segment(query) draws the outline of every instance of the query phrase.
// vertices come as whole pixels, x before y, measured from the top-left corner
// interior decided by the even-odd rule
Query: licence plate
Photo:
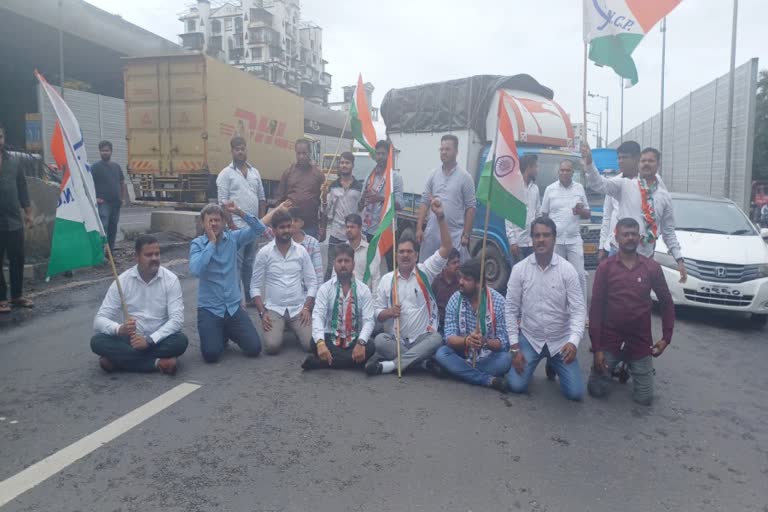
[[[587,255],[592,255],[597,254],[598,250],[598,244],[590,243],[586,243],[588,244],[584,244],[584,254]]]
[[[742,295],[741,291],[727,286],[717,285],[711,285],[709,286],[700,286],[699,290],[701,293],[723,295],[727,295],[736,297]]]

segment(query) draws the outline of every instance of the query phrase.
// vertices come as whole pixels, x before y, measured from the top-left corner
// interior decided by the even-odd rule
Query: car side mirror
[[[768,228],[762,228],[760,231],[760,235],[762,239],[768,242]]]

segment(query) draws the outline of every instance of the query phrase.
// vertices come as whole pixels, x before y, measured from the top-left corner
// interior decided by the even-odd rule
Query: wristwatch
[[[368,342],[369,341],[358,338],[357,340],[357,344],[362,346],[366,346]]]

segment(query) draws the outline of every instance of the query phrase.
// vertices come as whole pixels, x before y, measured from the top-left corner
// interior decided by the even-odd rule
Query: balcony
[[[274,17],[272,13],[267,10],[263,8],[251,8],[250,11],[250,17],[249,28],[274,28]]]
[[[244,49],[242,48],[230,48],[229,51],[229,60],[242,60],[244,57]]]
[[[201,32],[189,32],[191,33],[180,34],[179,37],[181,38],[183,47],[191,50],[195,50],[199,51],[203,50],[205,42],[205,35]]]
[[[281,44],[280,34],[272,28],[252,28],[249,32],[249,45],[266,45],[279,47]]]
[[[332,77],[331,74],[325,72],[320,74],[320,84],[323,86],[330,88],[331,86]]]

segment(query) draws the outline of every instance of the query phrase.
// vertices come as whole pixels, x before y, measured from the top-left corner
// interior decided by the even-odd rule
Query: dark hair
[[[420,246],[414,236],[409,233],[400,238],[397,242],[396,251],[399,247],[399,246],[405,243],[411,243],[414,249],[414,251],[418,253],[420,250]]]
[[[274,230],[281,224],[287,222],[292,222],[293,218],[291,214],[287,211],[281,209],[273,214],[271,221],[271,225]]]
[[[642,150],[642,154],[649,153],[651,153],[655,155],[657,161],[661,161],[661,154],[656,148],[650,147],[646,147],[646,148]]]
[[[102,140],[98,145],[98,149],[100,150],[106,147],[108,147],[112,152],[113,148],[113,144],[109,141],[105,140]]]
[[[615,228],[617,232],[621,228],[637,228],[639,231],[639,224],[634,218],[629,217],[623,218],[618,221]]]
[[[301,209],[297,207],[292,207],[288,209],[288,212],[292,218],[292,219],[301,218],[300,213],[301,215]]]
[[[461,256],[458,250],[454,247],[455,248],[452,248],[448,256],[447,260],[449,261],[455,259],[459,259]]]
[[[478,282],[480,281],[481,271],[481,263],[479,259],[476,258],[465,261],[459,268],[459,271],[463,276],[468,277]]]
[[[447,135],[443,135],[441,139],[441,143],[446,141],[450,141],[453,142],[455,149],[458,150],[459,145],[459,141],[457,136],[450,134],[445,134]]]
[[[572,170],[575,166],[574,162],[572,159],[566,158],[560,161],[559,167],[563,165],[562,164],[566,163],[570,163],[572,168]]]
[[[347,243],[342,243],[337,245],[335,249],[335,253],[334,260],[340,255],[344,255],[348,256],[354,260],[354,249]]]
[[[135,241],[135,252],[138,256],[141,252],[143,247],[147,245],[159,244],[159,240],[153,235],[144,234],[139,236]]]
[[[344,152],[340,154],[340,159],[343,159],[349,161],[353,163],[355,162],[355,157],[353,153],[351,152]]]
[[[377,150],[381,148],[388,152],[390,148],[390,144],[388,141],[384,140],[380,140],[375,144],[375,149]]]
[[[525,172],[529,168],[533,166],[537,163],[538,159],[537,155],[532,153],[528,153],[520,157],[520,166],[521,172]]]
[[[345,224],[349,223],[353,223],[360,227],[362,227],[362,219],[360,215],[355,213],[354,213],[347,215],[345,218]]]
[[[204,220],[206,216],[211,215],[219,215],[222,219],[225,217],[223,208],[219,205],[214,203],[209,203],[203,207],[200,213],[201,219]]]
[[[308,150],[311,149],[311,144],[309,140],[305,138],[300,138],[295,142],[294,146],[295,148],[299,146],[300,145],[306,145]]]
[[[531,224],[531,235],[533,238],[534,228],[537,225],[542,225],[548,227],[552,232],[555,239],[557,235],[557,228],[555,222],[551,218],[542,216],[533,220]]]
[[[630,155],[634,157],[639,156],[641,152],[641,147],[637,142],[633,141],[624,141],[617,149],[617,154],[625,154]]]
[[[238,146],[246,146],[246,142],[244,138],[240,136],[236,136],[231,139],[230,144],[231,149],[233,149],[237,147]]]

